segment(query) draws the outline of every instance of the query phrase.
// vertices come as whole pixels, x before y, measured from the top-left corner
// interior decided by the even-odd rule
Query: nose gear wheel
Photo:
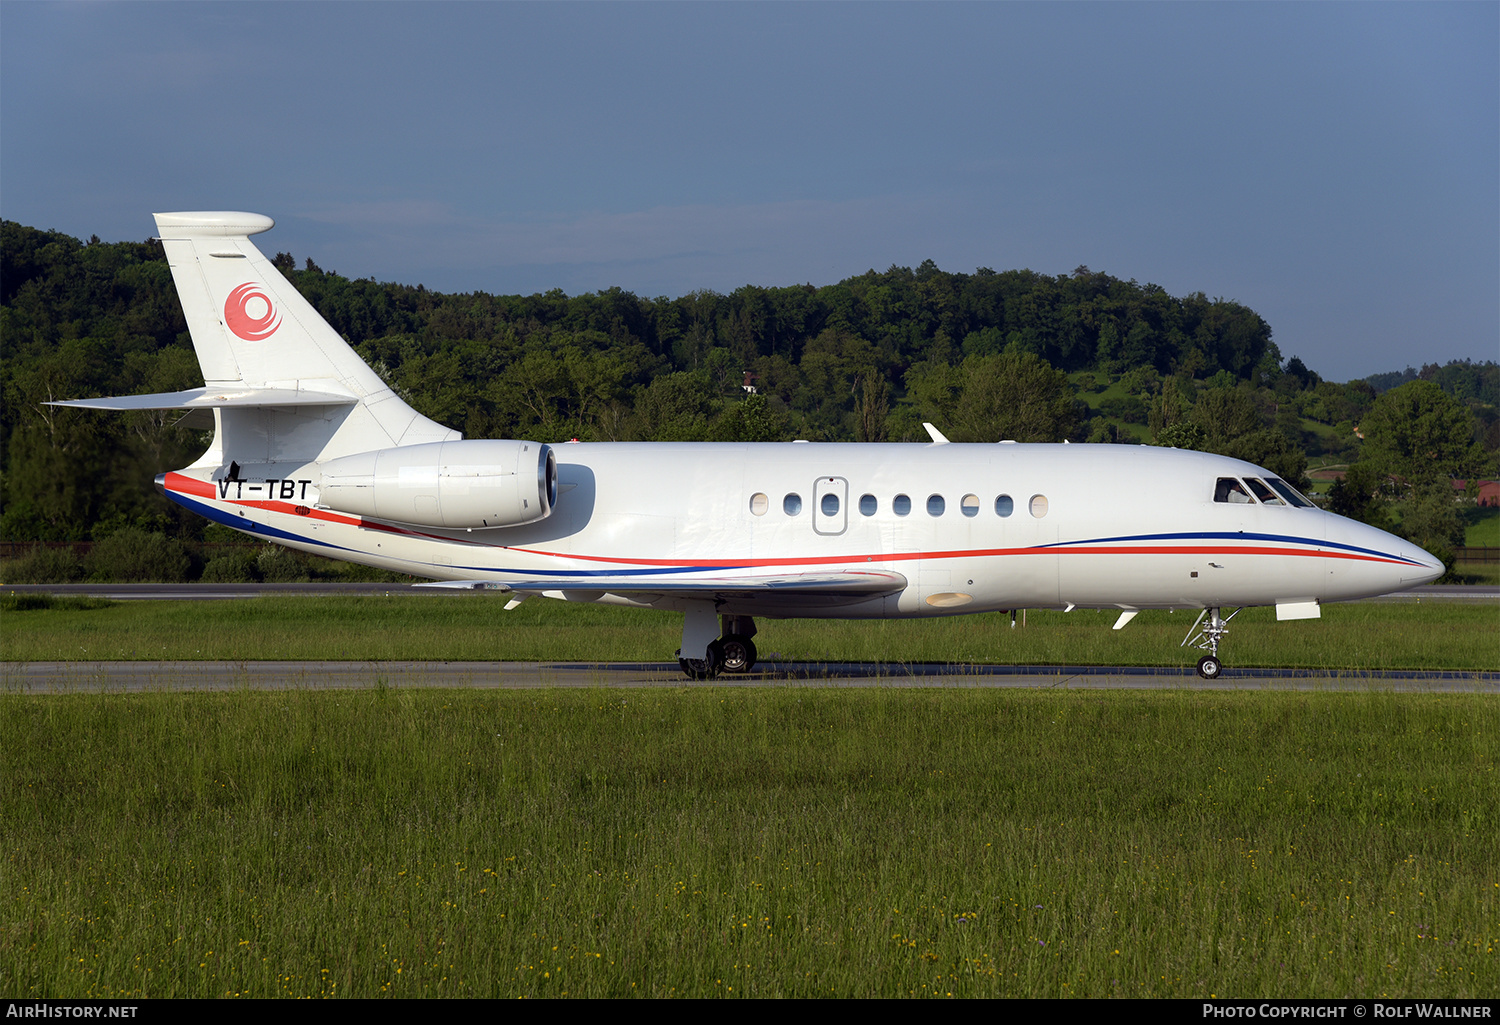
[[[1197,670],[1199,677],[1210,680],[1217,679],[1222,671],[1223,665],[1218,656],[1218,646],[1228,631],[1227,623],[1243,609],[1236,609],[1227,617],[1222,616],[1220,607],[1212,606],[1203,610],[1189,631],[1181,646],[1192,645],[1209,653],[1198,661]]]

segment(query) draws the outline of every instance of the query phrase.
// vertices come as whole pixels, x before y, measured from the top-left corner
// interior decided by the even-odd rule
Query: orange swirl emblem
[[[225,323],[234,334],[244,340],[253,341],[264,340],[277,330],[281,322],[281,316],[272,303],[268,295],[256,284],[246,283],[237,287],[229,294],[224,307]],[[252,300],[257,300],[264,305],[264,312],[257,316],[247,309]]]

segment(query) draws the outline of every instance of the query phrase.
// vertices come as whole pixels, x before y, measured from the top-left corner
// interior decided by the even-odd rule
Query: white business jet
[[[1184,644],[1202,648],[1199,675],[1216,678],[1231,608],[1274,605],[1279,619],[1317,618],[1321,603],[1361,598],[1428,583],[1443,573],[1442,563],[1409,541],[1318,509],[1287,483],[1250,463],[1198,452],[1118,445],[951,444],[930,425],[931,444],[544,444],[523,440],[467,440],[405,404],[288,283],[248,238],[274,226],[266,216],[236,212],[157,213],[155,217],[206,384],[183,392],[57,403],[91,408],[212,410],[213,444],[192,466],[156,477],[167,497],[215,521],[306,552],[510,594],[508,609],[535,595],[684,612],[679,662],[690,679],[754,666],[756,617],[879,618],[938,616],[1024,608],[1119,608],[1118,630],[1144,608],[1200,610]]]

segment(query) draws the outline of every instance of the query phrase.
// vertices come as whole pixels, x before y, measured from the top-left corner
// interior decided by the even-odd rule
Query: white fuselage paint
[[[282,473],[311,483],[284,500],[285,486],[251,496],[213,481],[207,465],[164,476],[162,485],[172,498],[217,520],[299,549],[422,576],[522,586],[528,580],[577,580],[577,586],[546,592],[554,597],[676,609],[696,607],[683,597],[620,595],[589,587],[590,578],[661,580],[692,578],[873,570],[903,574],[908,586],[894,594],[847,603],[812,603],[799,597],[718,603],[719,614],[840,618],[934,616],[1026,607],[1195,608],[1351,600],[1428,582],[1443,572],[1441,564],[1409,541],[1315,508],[1213,502],[1218,477],[1267,477],[1266,471],[1224,456],[1137,446],[1095,445],[682,444],[573,443],[554,446],[560,492],[548,519],[513,528],[449,530],[383,523],[316,507],[317,464]],[[859,499],[869,493],[877,502],[873,515],[862,514]],[[832,516],[819,511],[827,494],[839,499]],[[1010,516],[997,515],[996,498],[1012,499]],[[801,496],[800,512],[784,511],[787,495]],[[898,494],[911,500],[906,516],[894,511]],[[942,497],[941,515],[928,513],[929,496]],[[751,510],[756,494],[767,496],[763,515]],[[977,497],[977,512],[965,515],[964,498]],[[1045,499],[1045,514],[1032,514],[1037,497]]]

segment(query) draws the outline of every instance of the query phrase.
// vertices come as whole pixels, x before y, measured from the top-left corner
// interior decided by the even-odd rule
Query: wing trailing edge
[[[907,588],[908,580],[903,574],[888,571],[852,570],[830,573],[719,576],[643,577],[635,575],[574,577],[503,582],[477,579],[446,581],[417,585],[425,587],[501,590],[523,596],[561,593],[575,601],[585,595],[613,594],[645,601],[669,599],[763,604],[767,607],[794,607],[813,602],[820,606],[854,603],[897,593]]]

